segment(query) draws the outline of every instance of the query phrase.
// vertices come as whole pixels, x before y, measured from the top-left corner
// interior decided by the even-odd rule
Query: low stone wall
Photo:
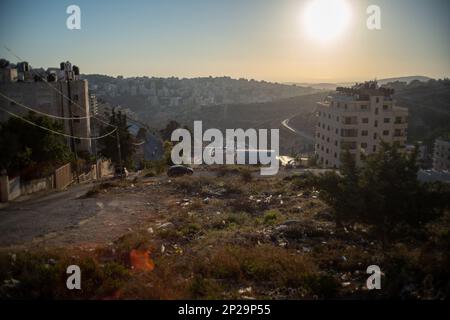
[[[1,192],[0,202],[6,202],[11,201],[23,195],[33,194],[34,193],[45,190],[49,190],[54,188],[54,175],[45,178],[28,181],[22,181],[20,177],[17,177],[10,180],[7,176],[2,176],[0,179],[0,185]]]
[[[10,180],[7,175],[0,176],[0,202],[7,202],[15,199],[22,195],[26,195],[45,190],[55,189],[62,190],[72,183],[74,179],[71,168],[71,164],[69,163],[55,170],[53,174],[45,178],[23,182],[19,176]],[[100,178],[111,175],[115,172],[110,160],[98,160],[97,165],[92,165],[89,171],[80,175],[79,178],[80,182],[100,179]]]
[[[49,190],[54,188],[54,176],[52,175],[50,176],[45,178],[28,181],[20,184],[21,195],[31,194],[34,193],[45,190]]]

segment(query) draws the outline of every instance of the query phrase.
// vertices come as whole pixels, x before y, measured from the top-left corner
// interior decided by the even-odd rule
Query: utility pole
[[[117,126],[116,133],[117,146],[118,154],[119,166],[121,174],[122,179],[123,177],[122,172],[123,168],[121,152],[121,147],[120,140],[119,129]]]
[[[80,183],[79,176],[78,159],[76,145],[74,135],[73,121],[72,102],[71,91],[70,80],[69,76],[68,63],[64,63],[65,74],[66,78],[67,84],[69,111],[69,116],[71,119],[69,120],[69,124],[71,139],[70,137],[72,151],[74,152],[75,158],[75,167],[77,183]]]
[[[93,134],[96,138],[97,134],[97,130],[94,119],[97,114],[97,101],[94,95],[90,95],[90,104],[92,104],[91,108],[92,116],[92,120]],[[97,140],[98,139],[93,139],[94,147],[95,164],[96,168],[96,180],[100,179],[100,175],[98,163],[97,141]]]

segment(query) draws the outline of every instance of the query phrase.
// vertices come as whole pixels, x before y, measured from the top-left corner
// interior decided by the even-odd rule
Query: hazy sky
[[[241,77],[280,82],[327,81],[347,81],[410,75],[425,75],[433,77],[450,76],[450,0],[346,0],[351,10],[351,18],[346,32],[326,43],[316,41],[307,35],[302,20],[304,11],[309,0],[159,0],[109,0],[42,0],[38,1],[12,0],[0,0],[0,56],[16,61],[2,46],[6,45],[34,66],[58,66],[60,61],[67,60],[80,66],[82,72],[130,76],[170,76],[187,77],[227,75],[236,78]],[[381,7],[382,30],[371,31],[366,28],[366,7],[372,3]],[[66,25],[66,9],[71,3],[81,7],[81,30],[67,30]]]

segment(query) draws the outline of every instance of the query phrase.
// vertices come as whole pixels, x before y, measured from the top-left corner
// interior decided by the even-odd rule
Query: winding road
[[[283,127],[284,127],[291,132],[295,134],[300,136],[309,142],[309,143],[314,144],[315,140],[313,136],[310,135],[300,131],[290,126],[289,127],[289,122],[294,116],[291,117],[282,121],[281,123]]]

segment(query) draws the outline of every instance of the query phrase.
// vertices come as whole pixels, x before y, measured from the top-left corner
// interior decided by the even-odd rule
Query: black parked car
[[[173,166],[172,166],[168,169],[167,174],[170,177],[174,177],[186,175],[192,175],[194,172],[192,168],[181,165],[175,165]]]

